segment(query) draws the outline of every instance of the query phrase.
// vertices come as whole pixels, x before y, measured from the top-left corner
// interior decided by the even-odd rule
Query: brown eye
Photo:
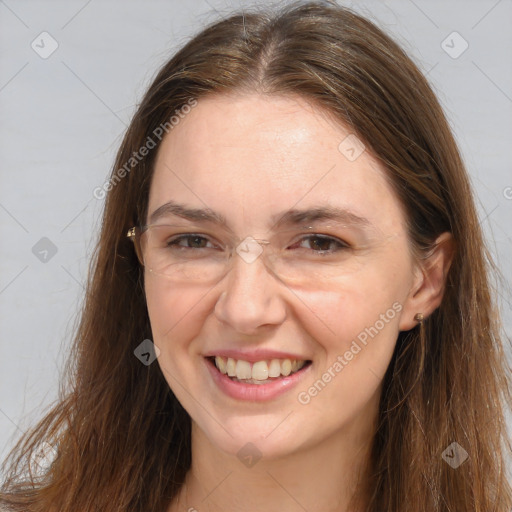
[[[208,239],[199,235],[189,234],[181,235],[167,242],[167,247],[176,247],[188,249],[207,248],[204,244],[210,243]],[[185,244],[180,243],[185,241]]]
[[[299,243],[308,242],[310,245],[310,251],[316,253],[321,254],[337,252],[337,251],[349,248],[349,245],[337,239],[330,237],[318,235],[312,235],[303,238]]]

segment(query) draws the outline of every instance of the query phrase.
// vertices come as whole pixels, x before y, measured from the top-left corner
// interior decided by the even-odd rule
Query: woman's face
[[[268,458],[283,456],[349,433],[365,438],[375,417],[383,379],[400,330],[410,328],[413,311],[410,303],[419,279],[406,235],[404,215],[381,167],[349,131],[340,128],[300,98],[253,95],[211,96],[203,99],[162,140],[149,195],[148,224],[180,224],[180,232],[196,235],[165,248],[186,265],[218,267],[222,244],[231,241],[235,250],[225,273],[216,280],[159,275],[145,269],[145,287],[153,337],[160,354],[157,360],[170,387],[193,420],[193,430],[218,449],[233,455],[253,444]],[[169,202],[191,209],[207,209],[225,218],[228,228],[200,220],[188,220],[174,214]],[[338,208],[338,218],[285,215],[289,210],[301,211]],[[222,356],[218,364],[238,376],[239,382],[218,370],[210,357]],[[272,245],[259,245],[248,238],[273,240]],[[291,368],[286,358],[299,370],[285,377]],[[266,259],[267,251],[280,257]],[[278,254],[268,247],[283,249]]]

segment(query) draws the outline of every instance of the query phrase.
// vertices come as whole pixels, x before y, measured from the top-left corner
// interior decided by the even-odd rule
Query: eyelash
[[[331,254],[338,251],[349,249],[350,245],[343,241],[326,235],[312,234],[304,237],[294,244],[300,243],[306,240],[321,240],[336,244],[339,246],[337,250],[330,250],[314,251],[313,249],[309,249],[309,251],[319,254]],[[182,249],[207,249],[207,247],[201,247],[197,248],[180,246],[179,244],[182,240],[193,239],[199,239],[209,241],[208,238],[194,234],[183,234],[175,237],[167,242],[167,247],[178,247]]]

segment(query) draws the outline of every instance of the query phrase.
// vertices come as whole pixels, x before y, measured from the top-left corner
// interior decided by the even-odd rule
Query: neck
[[[306,448],[299,449],[283,458],[268,458],[264,456],[250,467],[245,466],[236,455],[227,454],[211,443],[193,421],[192,428],[192,464],[175,510],[185,511],[232,512],[241,510],[260,511],[285,510],[289,512],[356,512],[362,509],[365,497],[359,496],[360,501],[356,506],[354,498],[358,483],[363,479],[373,437],[375,422],[366,417],[354,422],[342,431],[337,431],[320,443]]]

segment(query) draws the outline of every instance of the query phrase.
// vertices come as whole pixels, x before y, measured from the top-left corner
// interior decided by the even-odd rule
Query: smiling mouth
[[[310,360],[275,359],[258,361],[253,363],[243,360],[223,357],[219,356],[206,357],[217,369],[221,374],[225,375],[233,381],[248,384],[264,384],[290,376],[304,369],[313,363]]]

